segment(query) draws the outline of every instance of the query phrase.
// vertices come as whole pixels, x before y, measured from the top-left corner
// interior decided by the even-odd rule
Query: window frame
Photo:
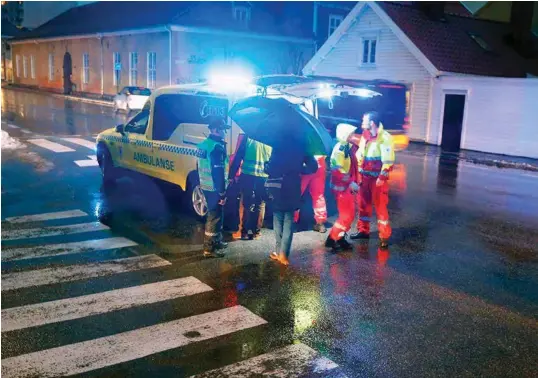
[[[232,15],[234,20],[239,22],[243,24],[244,26],[248,26],[250,22],[251,18],[251,11],[250,7],[242,5],[233,5],[232,8]],[[244,14],[244,19],[237,16],[241,14]]]
[[[53,81],[54,79],[54,73],[55,68],[54,61],[54,53],[49,53],[48,60],[48,70],[49,68],[48,77],[49,81]]]
[[[86,85],[89,84],[90,76],[90,66],[89,53],[86,52],[82,54],[82,83]]]
[[[120,52],[113,52],[113,85],[117,87],[121,85],[121,56]],[[116,64],[120,65],[120,69],[116,69]]]
[[[23,55],[23,60],[22,58],[23,64],[23,78],[28,78],[28,57],[25,55]]]
[[[151,90],[156,88],[157,74],[157,67],[156,52],[147,52],[147,83],[146,87]],[[152,60],[151,57],[155,57]],[[152,62],[153,60],[153,65],[151,64]]]
[[[138,52],[130,52],[129,55],[129,86],[137,86],[138,78]],[[133,74],[134,76],[134,81],[133,78]],[[137,59],[132,59],[135,58]]]
[[[36,79],[35,60],[35,55],[31,55],[30,58],[30,73],[31,79]]]
[[[19,54],[17,54],[15,58],[16,62],[16,77],[19,78],[20,78],[20,61],[21,59]]]
[[[342,15],[335,14],[331,14],[329,15],[328,30],[328,37],[330,37],[337,29],[341,24],[343,22],[344,18]],[[338,24],[335,28],[331,21],[339,20]],[[332,28],[332,32],[331,30]]]
[[[379,34],[374,34],[370,34],[362,35],[361,40],[359,59],[359,66],[364,67],[376,67],[377,63],[377,56],[379,45]],[[365,56],[365,43],[368,42],[368,50],[366,59],[366,63],[364,60]],[[372,44],[374,46],[373,63],[372,60]]]

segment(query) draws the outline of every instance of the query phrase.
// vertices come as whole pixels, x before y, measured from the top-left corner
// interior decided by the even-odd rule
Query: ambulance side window
[[[144,134],[146,130],[148,124],[149,116],[149,110],[143,109],[126,124],[124,130],[128,132],[140,134]]]

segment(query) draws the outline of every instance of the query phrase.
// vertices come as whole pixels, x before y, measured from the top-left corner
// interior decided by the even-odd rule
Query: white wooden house
[[[410,139],[440,145],[448,150],[466,149],[517,156],[538,158],[538,79],[532,77],[538,70],[538,59],[523,58],[517,44],[508,45],[506,37],[514,34],[510,24],[476,19],[470,15],[446,13],[443,3],[422,5],[380,2],[359,2],[303,69],[305,75],[329,76],[365,80],[389,80],[407,84],[410,95]],[[528,47],[537,41],[531,39]],[[527,33],[518,33],[526,37]]]

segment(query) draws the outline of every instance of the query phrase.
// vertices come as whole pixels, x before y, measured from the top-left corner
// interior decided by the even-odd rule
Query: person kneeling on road
[[[227,247],[227,243],[223,242],[222,238],[223,222],[223,210],[226,200],[226,172],[228,172],[228,159],[226,151],[226,144],[224,140],[226,134],[226,130],[230,128],[223,119],[219,118],[210,121],[209,126],[210,134],[202,143],[198,144],[198,170],[200,185],[206,199],[208,210],[205,226],[203,253],[204,257],[223,257],[225,254],[222,250]]]

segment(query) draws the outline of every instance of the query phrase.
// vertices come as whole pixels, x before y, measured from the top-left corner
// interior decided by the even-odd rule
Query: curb
[[[65,95],[46,91],[30,88],[22,87],[14,85],[2,85],[2,89],[7,89],[19,91],[23,92],[36,93],[47,95],[52,97],[65,99],[69,100],[93,104],[104,106],[112,107],[114,106],[112,101],[99,100],[69,95]]]
[[[425,156],[429,156],[448,160],[453,159],[479,165],[483,165],[492,167],[514,169],[534,172],[538,172],[538,164],[534,165],[529,163],[509,161],[508,160],[488,159],[472,158],[468,157],[456,156],[451,156],[445,157],[437,153],[426,152],[412,151],[406,150],[399,152],[405,155],[421,157]]]

